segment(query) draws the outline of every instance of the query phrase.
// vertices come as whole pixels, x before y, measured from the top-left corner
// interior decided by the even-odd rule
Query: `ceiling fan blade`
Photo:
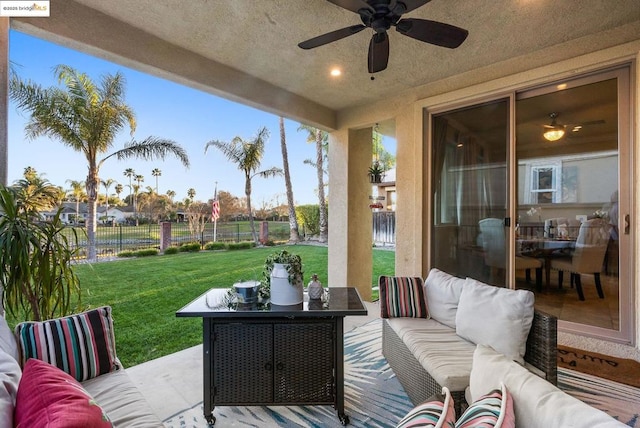
[[[427,43],[449,48],[456,48],[464,42],[468,35],[468,31],[464,29],[451,25],[435,21],[415,18],[407,18],[399,21],[396,25],[396,30],[402,34]]]
[[[375,73],[386,69],[388,63],[389,53],[389,40],[386,31],[381,33],[375,33],[370,41],[368,59],[368,69],[369,73]]]
[[[401,13],[406,13],[416,9],[422,6],[431,1],[432,0],[397,0],[398,5],[399,4],[404,4],[403,9]]]
[[[310,39],[299,43],[298,46],[303,49],[310,49],[324,45],[341,39],[357,33],[368,27],[361,24],[357,24],[359,25],[355,25],[330,32]]]
[[[328,0],[329,2],[334,4],[338,6],[351,11],[355,13],[359,13],[359,10],[366,9],[372,12],[376,10],[363,0]]]

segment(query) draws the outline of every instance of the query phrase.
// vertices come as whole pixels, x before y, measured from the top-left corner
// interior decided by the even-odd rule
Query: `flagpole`
[[[216,242],[217,242],[217,220],[218,216],[214,216],[214,222],[213,241]],[[217,199],[217,181],[215,182],[214,197],[214,204]]]

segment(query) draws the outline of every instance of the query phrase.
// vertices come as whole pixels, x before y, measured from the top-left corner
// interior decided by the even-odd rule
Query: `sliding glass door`
[[[461,277],[469,276],[498,286],[505,286],[508,248],[505,232],[505,220],[507,216],[508,177],[507,172],[507,151],[509,140],[509,99],[503,99],[433,116],[432,200],[433,214],[431,249],[433,255],[432,266]]]
[[[614,69],[515,93],[502,99],[425,116],[431,125],[430,152],[431,266],[461,277],[469,276],[493,285],[532,290],[536,295],[536,308],[557,315],[564,330],[590,334],[624,342],[632,341],[632,230],[630,221],[632,188],[629,66]]]
[[[519,226],[515,243],[518,254],[537,258],[543,262],[545,275],[541,284],[534,286],[516,278],[516,287],[531,289],[536,293],[536,306],[566,322],[567,326],[614,338],[630,339],[624,325],[630,311],[621,304],[631,291],[630,266],[620,262],[630,259],[629,237],[632,231],[625,225],[625,216],[630,213],[631,187],[629,139],[629,67],[624,67],[518,93],[516,102],[517,214]]]

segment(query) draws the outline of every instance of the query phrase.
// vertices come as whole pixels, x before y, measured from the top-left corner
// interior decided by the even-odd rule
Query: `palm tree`
[[[162,175],[162,173],[160,169],[158,168],[154,168],[152,171],[152,176],[156,177],[155,178],[156,183],[155,192],[158,193],[158,177]]]
[[[187,191],[187,195],[190,200],[193,201],[194,197],[195,197],[196,193],[195,189],[191,188],[190,187]]]
[[[316,146],[316,159],[314,163],[317,171],[319,210],[319,242],[327,242],[328,236],[328,218],[326,200],[324,189],[325,188],[324,177],[324,165],[325,155],[328,145],[328,134],[322,130],[306,125],[301,124],[298,130],[306,130],[308,134],[307,142],[314,142]]]
[[[171,203],[172,204],[173,204],[173,200],[176,194],[176,192],[172,190],[167,190],[166,193],[167,197],[168,196]]]
[[[129,178],[130,199],[129,203],[133,203],[132,190],[133,192],[132,181],[133,177],[136,175],[135,170],[132,168],[126,168],[123,175]]]
[[[124,187],[122,184],[118,183],[117,183],[114,189],[117,195],[118,199],[118,205],[122,204],[121,203],[120,195],[124,189]]]
[[[285,182],[289,216],[290,230],[290,237],[289,239],[290,243],[297,243],[300,241],[299,228],[295,211],[295,207],[292,187],[289,166],[284,123],[284,119],[281,115],[279,119],[280,131],[280,138]]]
[[[104,75],[97,86],[85,73],[81,73],[68,65],[58,65],[53,72],[64,88],[55,86],[46,88],[30,81],[25,82],[16,77],[12,78],[9,85],[9,93],[19,109],[24,109],[32,115],[25,129],[27,138],[32,140],[44,135],[57,140],[76,151],[83,153],[88,163],[88,171],[85,184],[87,193],[89,217],[87,223],[88,251],[87,259],[93,262],[96,258],[96,209],[100,168],[107,159],[114,157],[119,160],[137,158],[148,160],[165,158],[169,155],[175,156],[188,168],[189,162],[186,151],[174,141],[152,137],[139,141],[131,140],[124,148],[107,155],[100,160],[97,156],[106,154],[113,146],[117,134],[128,126],[133,137],[136,127],[135,116],[131,108],[124,103],[125,87],[124,76],[120,73]]]
[[[109,189],[111,185],[116,181],[112,179],[108,179],[106,180],[101,180],[101,184],[104,186],[105,190],[105,194],[106,210],[105,215],[107,223],[109,219],[108,213],[109,203]]]
[[[231,161],[237,164],[238,168],[245,174],[245,190],[246,200],[252,234],[255,243],[258,244],[258,239],[255,228],[251,206],[251,192],[252,188],[251,184],[253,177],[258,176],[265,178],[282,175],[283,171],[279,168],[274,167],[261,171],[257,171],[260,167],[264,152],[266,141],[269,136],[269,132],[266,127],[262,127],[252,141],[246,141],[237,136],[230,142],[224,142],[215,140],[208,142],[205,146],[205,153],[210,146],[217,148]]]
[[[144,176],[143,176],[139,174],[135,174],[134,178],[137,184],[135,185],[134,186],[134,201],[133,199],[134,215],[135,221],[137,227],[139,225],[138,214],[138,195],[141,188],[141,183],[144,182]]]
[[[32,215],[37,216],[39,212],[48,210],[59,204],[64,194],[59,188],[48,181],[32,167],[25,167],[23,174],[23,178],[15,181],[11,187],[11,189],[14,193],[20,209]]]
[[[70,191],[76,203],[75,216],[75,222],[76,226],[79,222],[78,220],[79,216],[79,203],[85,194],[84,187],[85,189],[85,184],[83,181],[73,180],[67,180],[66,182],[70,184],[71,188]]]

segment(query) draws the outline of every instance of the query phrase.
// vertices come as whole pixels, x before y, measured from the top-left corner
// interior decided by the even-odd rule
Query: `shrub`
[[[126,250],[117,254],[118,257],[128,258],[129,257],[133,257],[135,256],[135,252],[130,250]]]
[[[320,215],[319,205],[301,205],[296,207],[296,216],[300,228],[304,228],[307,235],[319,235],[319,225]]]
[[[243,242],[233,243],[229,243],[227,247],[228,250],[235,250],[250,249],[254,247],[255,246],[254,242],[249,241],[245,241]]]
[[[204,247],[205,250],[222,250],[226,248],[226,246],[224,242],[208,242]]]
[[[164,253],[165,255],[176,254],[179,252],[179,248],[176,246],[172,246],[165,248]]]
[[[159,251],[156,249],[142,249],[144,250],[139,250],[134,253],[136,257],[140,257],[153,256],[158,255]]]
[[[196,242],[193,242],[189,243],[185,243],[181,245],[180,244],[179,251],[184,252],[198,252],[202,249],[200,243]]]

